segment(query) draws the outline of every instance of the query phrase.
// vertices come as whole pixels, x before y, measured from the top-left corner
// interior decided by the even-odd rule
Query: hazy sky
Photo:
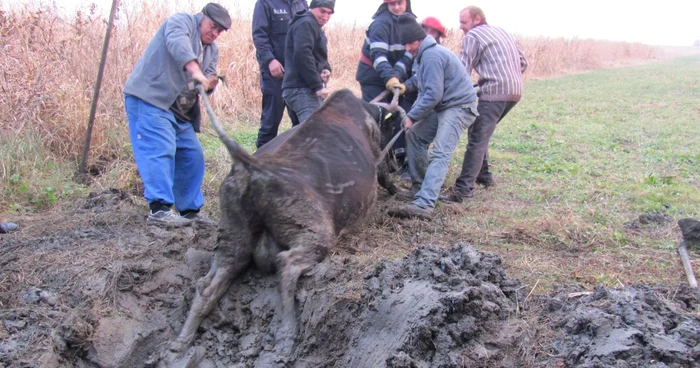
[[[489,23],[503,28],[512,33],[525,36],[566,37],[590,38],[605,40],[639,42],[656,45],[689,46],[700,39],[700,0],[670,0],[653,2],[641,0],[591,0],[578,2],[563,0],[533,0],[529,1],[515,0],[461,1],[413,0],[412,9],[419,19],[428,16],[434,16],[440,19],[447,28],[458,28],[458,12],[468,5],[479,5],[484,11]],[[371,16],[383,0],[336,0],[335,13],[329,24],[336,22],[349,22],[364,26],[368,24]],[[244,15],[251,15],[255,0],[216,0],[231,11],[237,9]],[[108,13],[112,0],[60,0],[55,3],[68,9],[76,4],[87,4],[94,3]],[[177,10],[199,9],[209,1],[191,0],[168,1],[183,7]],[[9,3],[16,4],[17,0],[0,0],[0,7],[6,8]],[[38,2],[51,3],[51,0],[19,0],[19,2]],[[121,2],[146,1],[150,0],[122,0]]]

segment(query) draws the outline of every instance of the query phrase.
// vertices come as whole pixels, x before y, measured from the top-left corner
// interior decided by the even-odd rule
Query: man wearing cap
[[[514,38],[502,29],[487,24],[485,15],[481,9],[471,5],[460,12],[460,27],[465,34],[460,57],[468,73],[474,70],[478,73],[479,97],[478,109],[479,117],[469,129],[469,139],[460,174],[456,181],[452,192],[447,195],[447,201],[458,203],[474,196],[474,189],[478,183],[487,187],[494,185],[493,175],[489,170],[488,144],[496,126],[518,102],[522,96],[523,82],[522,76],[528,65],[523,52]]]
[[[285,51],[285,58],[286,68],[282,85],[282,95],[288,107],[292,109],[302,124],[321,105],[321,101],[327,97],[329,92],[325,84],[332,70],[328,62],[327,49],[327,39],[322,28],[329,20],[334,11],[335,0],[312,0],[309,6],[310,10],[300,12],[295,14],[290,25],[286,40]]]
[[[421,23],[426,33],[434,38],[438,44],[441,44],[441,38],[445,38],[445,28],[437,18],[433,17],[426,17]]]
[[[260,82],[262,93],[262,110],[260,120],[260,127],[256,144],[257,149],[277,136],[279,126],[283,116],[285,105],[282,95],[282,85],[285,62],[284,58],[286,37],[291,19],[295,13],[308,9],[307,2],[303,0],[257,0],[253,14],[252,33],[253,42],[256,48],[256,56],[260,69]],[[291,110],[287,110],[293,126],[298,125],[299,121],[297,117]]]
[[[398,22],[401,42],[414,57],[414,74],[404,85],[398,84],[399,88],[408,91],[418,89],[418,97],[403,124],[406,130],[408,167],[413,185],[411,204],[391,208],[388,214],[400,217],[430,219],[447,173],[449,163],[463,131],[470,126],[477,117],[476,100],[476,93],[460,60],[448,49],[438,44],[432,36],[428,35],[412,16],[400,16]],[[432,142],[432,147],[428,153],[428,147]]]
[[[231,19],[228,12],[220,4],[208,3],[199,14],[177,13],[166,19],[148,45],[129,76],[124,87],[126,113],[129,123],[130,138],[138,170],[145,187],[144,196],[150,207],[147,223],[172,227],[188,226],[193,220],[205,224],[214,224],[200,213],[203,202],[201,187],[204,174],[204,157],[202,147],[195,133],[200,131],[201,117],[196,84],[201,83],[206,91],[211,92],[218,82],[216,69],[219,56],[218,47],[214,42],[219,35],[231,27]],[[173,204],[178,213],[171,211]]]

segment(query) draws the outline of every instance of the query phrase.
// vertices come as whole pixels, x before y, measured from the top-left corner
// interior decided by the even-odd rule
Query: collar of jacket
[[[416,62],[420,63],[423,53],[428,49],[437,45],[436,41],[431,35],[427,35],[423,40],[420,45],[419,47],[419,51],[416,57]]]

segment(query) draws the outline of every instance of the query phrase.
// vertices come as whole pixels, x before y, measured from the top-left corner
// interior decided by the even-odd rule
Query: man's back
[[[519,101],[522,91],[522,74],[528,66],[523,53],[514,38],[502,29],[485,23],[471,28],[464,37],[462,50],[460,54],[460,58],[469,72],[473,68],[479,75],[480,98],[486,101]]]

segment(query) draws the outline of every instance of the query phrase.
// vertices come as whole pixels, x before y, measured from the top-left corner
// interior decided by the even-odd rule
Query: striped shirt
[[[519,101],[523,91],[522,74],[527,68],[527,62],[521,49],[516,40],[502,29],[485,24],[481,24],[469,30],[464,37],[460,59],[470,74],[473,68],[479,75],[479,99],[486,101]]]

